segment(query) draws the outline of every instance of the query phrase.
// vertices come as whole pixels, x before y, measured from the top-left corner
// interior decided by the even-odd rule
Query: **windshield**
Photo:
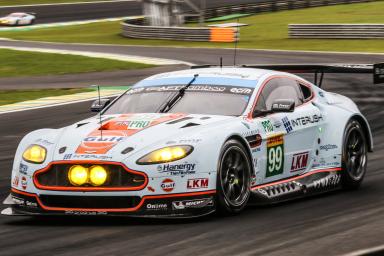
[[[174,113],[203,114],[238,116],[243,113],[253,92],[253,88],[243,87],[237,87],[209,85],[192,85],[185,91],[185,95],[167,112]],[[184,86],[182,85],[166,85],[164,86],[157,86],[134,88],[130,90],[121,97],[111,106],[103,114],[149,113],[158,113],[167,101]]]
[[[15,14],[17,13],[8,15],[8,17],[21,17],[25,15],[23,14]]]

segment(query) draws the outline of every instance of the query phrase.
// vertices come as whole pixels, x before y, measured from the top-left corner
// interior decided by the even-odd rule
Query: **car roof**
[[[164,85],[181,85],[188,84],[196,73],[198,76],[193,84],[219,85],[236,86],[255,88],[257,85],[260,78],[267,74],[279,74],[283,73],[270,70],[250,68],[232,67],[215,67],[211,68],[197,68],[157,74],[147,78],[137,83],[134,87],[144,87]]]

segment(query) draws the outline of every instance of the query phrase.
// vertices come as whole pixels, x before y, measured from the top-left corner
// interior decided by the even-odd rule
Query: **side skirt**
[[[333,169],[316,170],[291,178],[271,183],[253,186],[252,189],[252,193],[249,204],[261,205],[278,203],[299,198],[336,190],[341,188],[341,168],[331,168]]]

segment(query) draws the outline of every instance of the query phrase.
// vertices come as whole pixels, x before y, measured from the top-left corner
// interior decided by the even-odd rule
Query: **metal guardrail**
[[[263,0],[261,1],[255,1],[255,3],[251,3],[234,5],[220,7],[216,8],[208,9],[205,12],[205,18],[207,19],[216,17],[220,16],[229,15],[235,13],[247,13],[251,14],[263,12],[271,12],[283,10],[288,10],[304,8],[324,6],[334,5],[341,4],[360,3],[365,2],[372,2],[376,0]],[[192,16],[188,21],[197,21]]]
[[[384,39],[384,24],[289,24],[289,34],[290,38],[325,39]]]
[[[197,28],[193,27],[168,27],[146,26],[144,23],[144,19],[133,19],[122,22],[122,35],[129,38],[152,39],[163,39],[189,41],[200,41],[223,42],[234,42],[239,40],[238,28],[215,28],[201,27]],[[264,12],[269,12],[283,10],[287,10],[312,7],[342,4],[368,2],[378,1],[376,0],[264,0],[253,3],[243,4],[220,7],[205,10],[205,18],[211,18],[238,13],[246,13],[250,14]],[[186,21],[197,21],[197,17],[192,15],[193,16],[186,16]]]
[[[141,18],[140,19],[128,20],[122,23],[122,35],[126,37],[132,38],[149,39],[166,39],[170,40],[193,41],[227,42],[235,42],[238,38],[238,28],[226,28],[204,27],[168,27],[148,26],[142,25],[145,19]]]

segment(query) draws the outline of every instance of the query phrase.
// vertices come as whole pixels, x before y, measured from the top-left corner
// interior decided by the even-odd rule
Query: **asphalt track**
[[[384,86],[371,85],[372,78],[366,74],[365,75],[328,76],[324,84],[324,88],[350,97],[357,102],[361,110],[367,117],[374,133],[375,151],[369,155],[368,173],[360,190],[347,192],[342,191],[302,200],[266,207],[249,207],[240,215],[226,218],[214,216],[191,220],[165,220],[94,218],[60,218],[36,219],[25,217],[0,217],[0,255],[173,255],[339,255],[360,249],[383,244],[384,230],[384,174],[382,170],[384,149]],[[23,135],[32,130],[44,127],[60,127],[89,116],[89,102],[0,115],[0,197],[5,197],[9,190],[11,164],[16,147]],[[89,51],[133,52],[137,55],[160,57],[165,56],[196,63],[216,63],[220,56],[224,57],[227,64],[231,63],[232,50],[130,47],[66,45],[13,42],[11,43],[31,46],[80,49],[84,47]],[[368,55],[273,52],[263,51],[242,51],[238,52],[238,63],[302,63],[325,62],[370,63],[384,62],[384,56]]]
[[[142,15],[142,6],[140,2],[132,0],[133,1],[121,2],[116,2],[90,3],[71,5],[45,5],[14,7],[0,7],[0,16],[3,16],[13,12],[33,12],[37,14],[36,24],[59,22],[74,21],[104,18],[119,17],[135,15]],[[239,4],[256,2],[253,0],[207,0],[207,8],[210,8],[229,5],[234,3]],[[200,3],[200,0],[191,0],[196,4]]]

